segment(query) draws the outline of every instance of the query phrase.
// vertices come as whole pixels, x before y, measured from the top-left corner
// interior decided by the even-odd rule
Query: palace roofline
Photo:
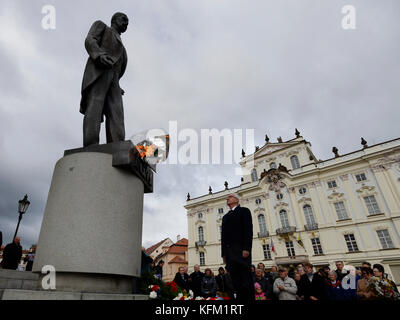
[[[331,165],[346,164],[350,161],[364,158],[364,156],[372,156],[377,153],[384,151],[387,152],[388,149],[393,148],[392,146],[381,150],[374,151],[368,154],[365,153],[366,150],[370,150],[375,147],[390,143],[392,142],[399,141],[399,143],[396,147],[400,146],[400,138],[396,138],[390,140],[379,143],[335,157],[302,166],[298,169],[294,170],[290,170],[287,174],[291,176],[297,175],[296,176],[304,174],[315,173],[315,170],[319,171],[325,169],[330,168]],[[222,196],[222,194],[228,195],[228,194],[241,191],[243,186],[254,184],[254,187],[258,186],[261,180],[260,178],[257,182],[249,182],[243,183],[237,186],[233,187],[227,189],[196,197],[186,201],[186,205],[184,205],[185,208],[189,208],[193,205],[197,205],[202,202],[206,202],[211,199],[216,200]],[[267,145],[278,145],[298,139],[303,137],[296,138],[280,143],[267,143],[261,148],[251,155],[259,153]],[[359,158],[344,159],[347,157],[358,153],[362,153]],[[278,152],[292,146],[296,144],[280,149],[275,152]],[[308,169],[311,165],[315,167],[303,172],[304,168]],[[308,143],[306,140],[300,140],[299,143],[303,142]],[[294,175],[289,172],[296,172]],[[244,158],[252,157],[250,155]],[[213,197],[218,194],[218,197]],[[201,199],[204,201],[199,201]],[[328,162],[332,162],[331,164]],[[324,164],[328,163],[328,165]]]

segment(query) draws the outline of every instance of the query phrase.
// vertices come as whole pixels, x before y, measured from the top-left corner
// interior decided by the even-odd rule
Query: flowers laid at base
[[[194,297],[194,293],[190,289],[188,293],[186,290],[180,290],[180,289],[175,282],[172,281],[165,284],[165,288],[170,288],[171,292],[176,293],[176,296],[171,300],[229,300],[229,298],[227,297],[218,297],[220,296],[206,298],[202,297]],[[149,287],[150,291],[149,296],[152,299],[157,299],[161,298],[162,292],[162,288],[158,285],[150,285]]]
[[[381,279],[377,277],[373,276],[369,281],[369,284],[368,288],[373,291],[376,295],[378,299],[380,299],[400,300],[400,296],[399,293],[395,292],[391,282],[387,279]]]

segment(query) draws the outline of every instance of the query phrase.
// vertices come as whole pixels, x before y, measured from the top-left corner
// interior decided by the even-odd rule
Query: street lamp
[[[23,214],[25,214],[30,204],[30,201],[28,201],[28,197],[26,194],[23,199],[18,201],[18,209],[19,215],[17,227],[13,238],[13,242],[16,237],[21,219],[22,219]]]

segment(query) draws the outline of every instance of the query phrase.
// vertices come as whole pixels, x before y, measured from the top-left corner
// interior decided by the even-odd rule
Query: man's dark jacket
[[[80,105],[80,112],[85,115],[87,103],[86,89],[96,81],[108,68],[104,66],[99,62],[99,56],[106,54],[114,61],[114,65],[120,64],[118,79],[122,77],[125,71],[127,63],[127,55],[118,32],[109,27],[103,22],[99,20],[93,23],[85,40],[85,47],[89,55],[85,69],[83,78],[81,91],[82,97]]]
[[[314,273],[312,281],[310,282],[307,274],[303,274],[300,279],[298,291],[297,295],[302,296],[304,296],[305,301],[306,300],[310,300],[310,296],[313,296],[319,300],[326,300],[327,296],[326,295],[326,283],[324,278],[318,275],[318,273]]]
[[[219,274],[215,277],[217,285],[217,291],[219,291],[225,293],[232,299],[233,299],[234,287],[232,283],[232,280],[229,274],[229,273],[222,274],[224,275]]]
[[[179,272],[177,272],[173,281],[182,289],[189,291],[189,275],[186,273],[183,274],[183,279]]]
[[[204,276],[204,273],[200,271],[196,272],[194,272],[190,274],[190,280],[191,278],[190,284],[190,288],[193,292],[195,296],[200,296],[201,294],[201,286],[202,280]]]
[[[232,210],[225,214],[222,220],[221,250],[221,257],[225,256],[227,264],[234,263],[242,264],[244,266],[250,266],[251,262],[251,255],[253,235],[253,229],[251,213],[249,209],[238,205],[232,212]],[[250,253],[247,258],[243,258],[242,253],[243,249]]]
[[[21,259],[22,255],[22,249],[21,245],[18,244],[18,245],[13,242],[14,243],[7,244],[3,252],[3,258],[2,265],[4,269],[11,269],[16,270]]]
[[[348,270],[342,269],[343,272],[340,272],[337,268],[335,271],[337,275],[337,280],[342,281],[345,276],[349,274],[349,271]]]

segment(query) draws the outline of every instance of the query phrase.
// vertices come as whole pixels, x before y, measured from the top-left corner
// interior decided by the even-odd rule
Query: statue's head
[[[128,26],[129,20],[126,14],[119,12],[118,12],[114,14],[111,19],[111,26],[115,28],[119,33],[122,33],[126,31]]]

